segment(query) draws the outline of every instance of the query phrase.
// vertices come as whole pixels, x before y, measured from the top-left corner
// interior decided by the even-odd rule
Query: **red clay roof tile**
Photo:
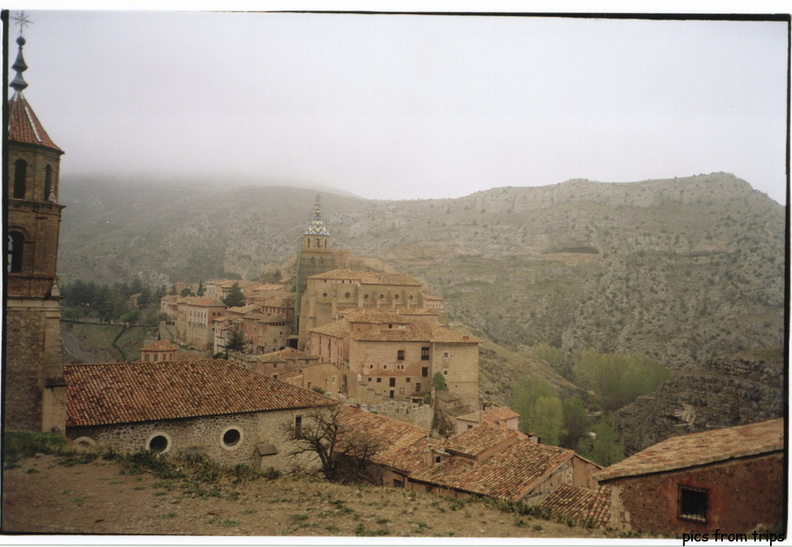
[[[8,137],[10,141],[47,147],[60,153],[64,153],[52,140],[47,133],[21,92],[16,92],[9,101],[8,122]]]
[[[667,471],[718,462],[730,459],[745,457],[783,450],[785,426],[783,418],[735,427],[718,429],[669,438],[601,471],[594,476],[599,482],[622,477]]]
[[[159,420],[298,408],[319,407],[334,404],[331,400],[317,393],[261,376],[223,360],[199,360],[183,362],[135,363],[118,363],[64,366],[64,375],[67,385],[67,425],[71,427]]]

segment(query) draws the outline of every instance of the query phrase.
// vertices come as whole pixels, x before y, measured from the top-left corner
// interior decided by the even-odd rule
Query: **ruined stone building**
[[[51,139],[22,93],[27,86],[22,74],[27,69],[22,52],[26,40],[21,36],[17,39],[18,51],[13,67],[17,74],[9,85],[15,90],[8,106],[8,140],[6,169],[8,214],[7,219],[7,258],[6,327],[4,339],[5,391],[4,424],[7,429],[63,432],[65,423],[65,387],[61,362],[60,311],[56,272],[60,222],[63,205],[58,204],[61,149]]]

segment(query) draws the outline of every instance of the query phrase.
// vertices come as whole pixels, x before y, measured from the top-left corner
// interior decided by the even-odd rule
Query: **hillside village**
[[[784,419],[687,434],[664,441],[607,468],[518,428],[518,413],[481,397],[479,382],[479,337],[448,327],[443,302],[412,275],[337,268],[330,227],[324,224],[319,197],[297,250],[295,286],[226,279],[174,285],[175,294],[163,296],[159,308],[166,318],[137,361],[63,365],[56,254],[62,205],[58,203],[61,153],[24,97],[24,39],[20,36],[9,110],[8,193],[8,279],[4,424],[6,431],[48,432],[66,438],[81,449],[108,448],[120,452],[202,457],[226,466],[245,466],[258,472],[320,472],[328,479],[360,481],[454,498],[482,497],[535,506],[587,525],[674,535],[722,527],[742,533],[784,524]]]

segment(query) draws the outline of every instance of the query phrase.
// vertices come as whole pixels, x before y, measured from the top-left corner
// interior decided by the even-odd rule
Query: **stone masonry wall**
[[[786,494],[783,490],[784,467],[782,454],[777,453],[769,455],[748,458],[668,473],[618,479],[608,482],[612,487],[611,525],[633,531],[651,531],[664,534],[677,535],[684,533],[712,533],[719,528],[727,533],[743,533],[752,531],[759,524],[769,526],[782,521]],[[707,519],[705,523],[678,517],[679,485],[707,490]]]
[[[313,410],[300,409],[214,416],[164,421],[68,428],[67,435],[72,441],[86,436],[98,445],[107,446],[123,452],[134,452],[148,449],[152,438],[159,435],[169,440],[164,453],[179,455],[197,454],[204,455],[216,462],[226,466],[246,465],[256,469],[265,470],[271,467],[281,470],[287,470],[296,466],[307,468],[317,468],[318,461],[310,457],[292,458],[289,454],[294,446],[282,428],[283,424],[294,424],[295,417],[301,416],[304,421]],[[256,445],[261,443],[274,445],[278,453],[271,455],[259,456]],[[239,440],[231,445],[224,443],[224,435],[231,429],[239,431]]]

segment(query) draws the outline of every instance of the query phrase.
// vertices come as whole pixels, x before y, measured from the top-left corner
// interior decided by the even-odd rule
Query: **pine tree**
[[[238,283],[234,283],[226,296],[221,301],[228,307],[235,307],[244,306],[246,299],[240,288]]]

